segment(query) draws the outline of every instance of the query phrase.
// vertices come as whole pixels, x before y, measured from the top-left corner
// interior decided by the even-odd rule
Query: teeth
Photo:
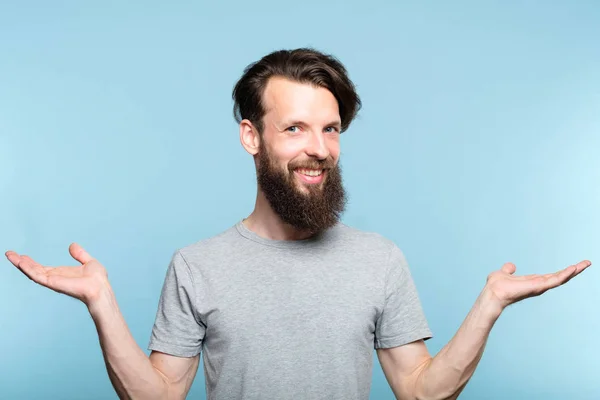
[[[300,170],[299,168],[298,172],[305,175],[312,176],[319,176],[322,174],[322,170],[301,169]]]

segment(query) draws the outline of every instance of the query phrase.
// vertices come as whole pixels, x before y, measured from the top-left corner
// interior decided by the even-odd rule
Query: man
[[[254,157],[259,188],[253,213],[216,237],[200,241],[175,252],[168,270],[150,343],[151,353],[149,357],[135,343],[118,308],[103,266],[75,243],[68,248],[81,267],[43,267],[28,257],[7,251],[7,258],[32,280],[51,289],[81,299],[87,306],[96,326],[111,381],[121,398],[144,399],[184,399],[198,370],[199,353],[203,350],[208,399],[369,399],[373,347],[395,396],[402,399],[456,399],[477,367],[493,323],[508,305],[561,285],[592,264],[586,260],[551,275],[514,276],[515,265],[508,263],[490,274],[478,300],[455,336],[435,357],[431,357],[424,342],[431,337],[406,260],[395,244],[379,235],[358,231],[339,222],[346,200],[339,166],[340,134],[347,129],[362,104],[343,66],[334,58],[310,49],[274,52],[248,67],[233,92],[242,146]]]

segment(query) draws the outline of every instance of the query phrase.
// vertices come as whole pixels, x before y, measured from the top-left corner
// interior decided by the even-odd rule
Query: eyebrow
[[[299,125],[297,126],[305,126],[310,125],[301,120],[294,120],[290,121],[284,121],[283,123],[286,127]],[[341,121],[339,120],[334,120],[324,125],[327,127],[332,126],[339,128],[340,130],[341,128]]]

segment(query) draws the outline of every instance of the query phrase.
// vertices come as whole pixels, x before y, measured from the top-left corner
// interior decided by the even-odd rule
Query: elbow
[[[461,388],[447,387],[433,387],[431,388],[420,388],[416,390],[413,399],[416,400],[456,400],[461,391]]]
[[[452,394],[445,394],[447,393],[441,394],[423,394],[425,393],[417,394],[414,398],[414,400],[453,400],[457,399],[458,395],[458,392],[452,392]]]
[[[175,390],[166,377],[161,374],[161,384],[160,388],[157,392],[157,400],[180,400],[186,396],[183,397]]]
[[[458,396],[462,389],[462,388],[442,381],[436,377],[434,372],[429,368],[433,360],[434,359],[430,359],[416,372],[416,376],[414,380],[412,395],[410,398],[414,400],[455,400]]]

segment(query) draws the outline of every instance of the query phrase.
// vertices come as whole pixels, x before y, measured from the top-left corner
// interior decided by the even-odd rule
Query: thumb
[[[512,263],[508,262],[510,263],[506,263],[502,266],[501,270],[504,272],[513,275],[516,270],[516,266]]]
[[[72,243],[69,247],[69,252],[72,257],[78,261],[83,264],[85,264],[89,262],[94,259],[81,247],[81,246],[76,243]]]

